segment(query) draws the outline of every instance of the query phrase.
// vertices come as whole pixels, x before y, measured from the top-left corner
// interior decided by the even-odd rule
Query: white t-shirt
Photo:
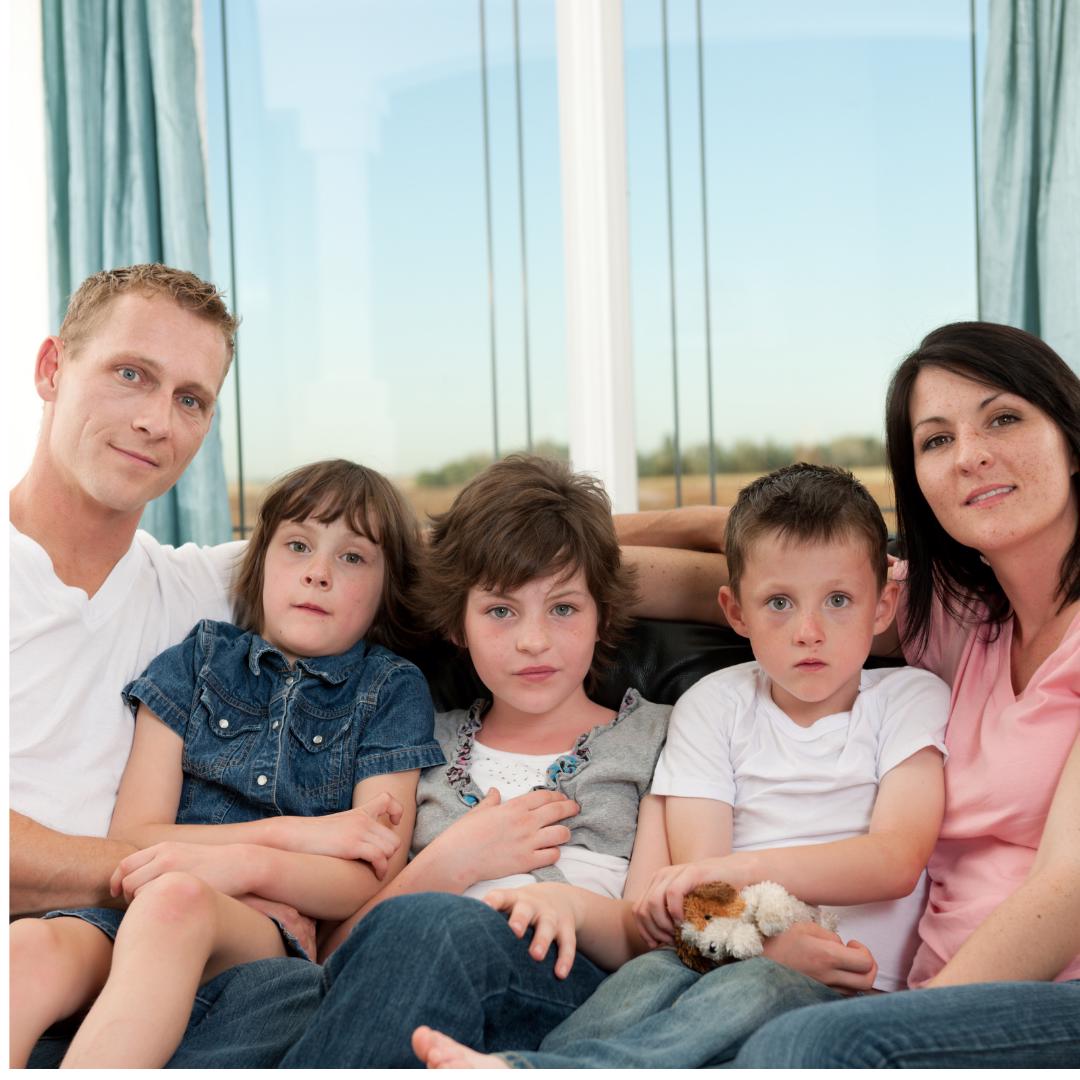
[[[829,842],[867,833],[880,778],[918,750],[931,745],[945,753],[943,738],[950,697],[948,685],[926,671],[910,668],[864,669],[853,710],[821,718],[809,727],[797,726],[771,699],[769,678],[755,661],[707,675],[680,698],[671,714],[667,742],[655,769],[653,794],[715,799],[733,806],[733,851]],[[917,943],[916,927],[925,903],[925,872],[913,893],[901,900],[836,908],[842,938],[863,941],[880,965],[875,987],[890,990],[903,987]]]
[[[491,787],[497,788],[503,802],[544,785],[547,768],[560,754],[530,755],[495,749],[474,740],[469,774],[477,787],[486,794]],[[558,868],[570,884],[613,898],[621,898],[630,860],[617,856],[592,851],[580,845],[563,844],[560,849]],[[463,895],[480,899],[495,888],[517,888],[536,882],[532,874],[517,874],[494,880],[477,882],[464,891]]]
[[[56,830],[70,834],[106,836],[119,784],[131,747],[134,718],[121,699],[121,689],[164,649],[180,641],[199,618],[230,619],[228,587],[242,541],[211,548],[187,544],[178,549],[161,545],[145,531],[137,531],[132,544],[94,596],[59,581],[46,550],[10,525],[10,808]]]

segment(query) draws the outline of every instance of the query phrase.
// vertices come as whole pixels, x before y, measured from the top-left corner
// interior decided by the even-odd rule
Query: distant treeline
[[[785,444],[772,441],[758,442],[739,440],[729,447],[715,445],[715,469],[719,473],[762,473],[797,460],[852,468],[858,466],[879,466],[885,464],[885,450],[882,440],[867,436],[842,436],[825,443],[807,444]],[[416,477],[417,485],[423,487],[450,487],[464,484],[494,460],[490,454],[477,453],[450,462],[436,469],[420,471]],[[643,477],[668,476],[674,474],[675,453],[672,439],[665,436],[659,448],[651,452],[638,454],[638,476]],[[682,472],[686,474],[708,474],[710,465],[708,443],[683,449],[680,458]],[[534,445],[534,453],[563,460],[569,460],[567,445],[544,441]]]

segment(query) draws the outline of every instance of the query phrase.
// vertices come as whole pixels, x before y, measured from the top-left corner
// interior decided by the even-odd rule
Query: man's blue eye
[[[180,395],[180,401],[184,408],[191,409],[196,409],[202,406],[200,400],[192,395]]]
[[[125,381],[134,382],[138,377],[138,373],[135,369],[128,367],[124,367],[119,370],[120,377]]]

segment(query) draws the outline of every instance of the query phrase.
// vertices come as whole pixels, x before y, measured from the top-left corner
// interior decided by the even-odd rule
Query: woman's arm
[[[1035,859],[1025,881],[985,919],[926,987],[1006,980],[1053,980],[1080,952],[1080,751],[1080,739],[1078,735],[1057,784]]]
[[[386,811],[395,813],[402,808],[388,798],[363,806],[356,805],[349,811],[317,817],[278,816],[247,822],[219,825],[175,825],[183,779],[182,767],[183,739],[143,704],[139,705],[132,748],[121,782],[109,832],[110,839],[123,841],[139,849],[165,841],[220,845],[245,843],[352,860],[361,859],[374,863],[381,876],[387,855],[396,845],[392,831],[375,819]]]

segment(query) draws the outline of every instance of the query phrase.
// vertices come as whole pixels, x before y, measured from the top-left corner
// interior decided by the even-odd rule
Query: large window
[[[243,317],[232,399],[223,402],[223,428],[237,531],[249,527],[265,481],[290,467],[325,456],[348,456],[398,479],[422,509],[443,508],[463,476],[494,455],[531,446],[565,454],[566,399],[554,9],[552,3],[478,3],[474,0],[306,0],[204,0],[215,275],[235,288],[234,302]]]
[[[971,4],[966,0],[911,2],[629,0],[624,4],[632,289],[640,501],[643,508],[730,499],[748,477],[796,458],[854,466],[885,506],[891,502],[881,446],[884,393],[891,368],[935,324],[977,316]]]
[[[203,0],[215,276],[229,286],[243,318],[236,371],[223,404],[223,427],[237,532],[247,530],[266,480],[290,467],[324,456],[350,456],[378,468],[399,481],[422,510],[443,509],[464,479],[493,456],[529,446],[561,455],[568,452],[556,0]],[[887,507],[891,501],[882,458],[880,416],[890,368],[934,324],[976,315],[974,28],[987,0],[625,0],[623,7],[632,321],[640,504],[645,507],[730,499],[748,476],[797,457],[853,466]]]

